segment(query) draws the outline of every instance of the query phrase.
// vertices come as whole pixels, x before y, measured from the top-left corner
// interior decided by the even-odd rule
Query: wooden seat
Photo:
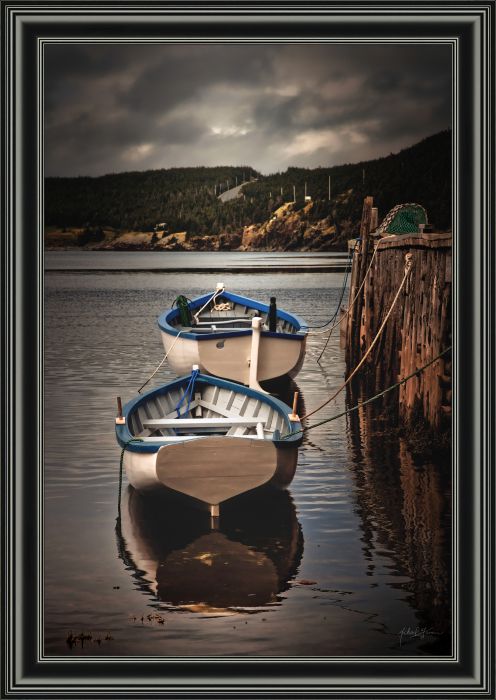
[[[203,418],[189,418],[185,419],[179,418],[166,418],[148,419],[143,421],[143,427],[152,429],[169,428],[181,429],[184,428],[203,428],[231,426],[256,426],[263,423],[259,418],[246,418],[237,416],[235,417]]]
[[[209,318],[204,318],[200,320],[197,325],[209,325],[213,324],[218,325],[223,325],[233,323],[250,326],[251,324],[251,318],[238,318],[234,317],[230,318],[218,318],[213,317]]]

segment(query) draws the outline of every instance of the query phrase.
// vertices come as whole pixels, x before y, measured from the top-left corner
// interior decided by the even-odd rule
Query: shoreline
[[[260,251],[244,253],[240,251],[207,252],[201,251],[177,251],[175,255],[154,255],[154,251],[133,251],[139,255],[127,255],[132,251],[113,251],[116,255],[98,255],[99,251],[49,251],[45,255],[44,264],[45,272],[56,272],[73,273],[78,272],[107,273],[112,272],[179,273],[187,271],[194,274],[211,273],[255,274],[322,273],[330,272],[343,273],[349,268],[349,257],[341,253],[305,252],[286,252]]]
[[[311,272],[325,273],[326,272],[346,272],[348,265],[343,264],[341,265],[298,266],[272,267],[260,267],[256,266],[231,268],[233,267],[188,267],[186,272],[195,274],[204,273],[227,273],[232,274],[255,273],[273,274],[294,272],[298,273]],[[43,272],[48,273],[124,273],[128,274],[135,273],[176,273],[185,272],[185,267],[165,268],[134,268],[130,269],[124,268],[67,268],[45,267]]]

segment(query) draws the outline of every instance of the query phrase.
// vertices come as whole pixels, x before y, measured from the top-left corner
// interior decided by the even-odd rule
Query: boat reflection
[[[303,394],[293,378],[288,375],[285,375],[276,379],[264,381],[262,383],[262,388],[288,405],[292,407],[295,392],[298,392],[297,403],[297,412],[301,417],[305,412],[305,406]]]
[[[276,603],[296,573],[301,559],[303,548],[303,536],[292,499],[286,491],[268,491],[239,497],[225,504],[218,530],[211,530],[209,518],[203,513],[187,508],[164,496],[141,494],[129,486],[121,503],[121,517],[116,529],[119,555],[131,572],[139,589],[153,598],[155,604],[210,614],[234,614],[238,611]]]

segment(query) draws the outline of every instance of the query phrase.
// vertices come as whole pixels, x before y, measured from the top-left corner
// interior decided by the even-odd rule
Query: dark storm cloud
[[[451,125],[451,54],[448,46],[239,45],[55,45],[46,47],[45,78],[45,155],[47,175],[97,174],[127,170],[191,165],[248,164],[266,173],[281,170],[290,165],[316,166],[351,162],[388,154]]]

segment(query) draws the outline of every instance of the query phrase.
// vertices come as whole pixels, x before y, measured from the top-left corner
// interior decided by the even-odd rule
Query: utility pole
[[[294,185],[293,186],[293,202],[296,203],[296,195],[295,191],[296,189]]]
[[[281,185],[281,198],[283,195],[283,188]]]
[[[305,181],[305,199],[307,195],[307,184]]]
[[[328,199],[330,202],[331,198],[331,178],[329,174],[328,183]]]
[[[236,188],[237,186],[238,179],[236,175],[236,177]]]

